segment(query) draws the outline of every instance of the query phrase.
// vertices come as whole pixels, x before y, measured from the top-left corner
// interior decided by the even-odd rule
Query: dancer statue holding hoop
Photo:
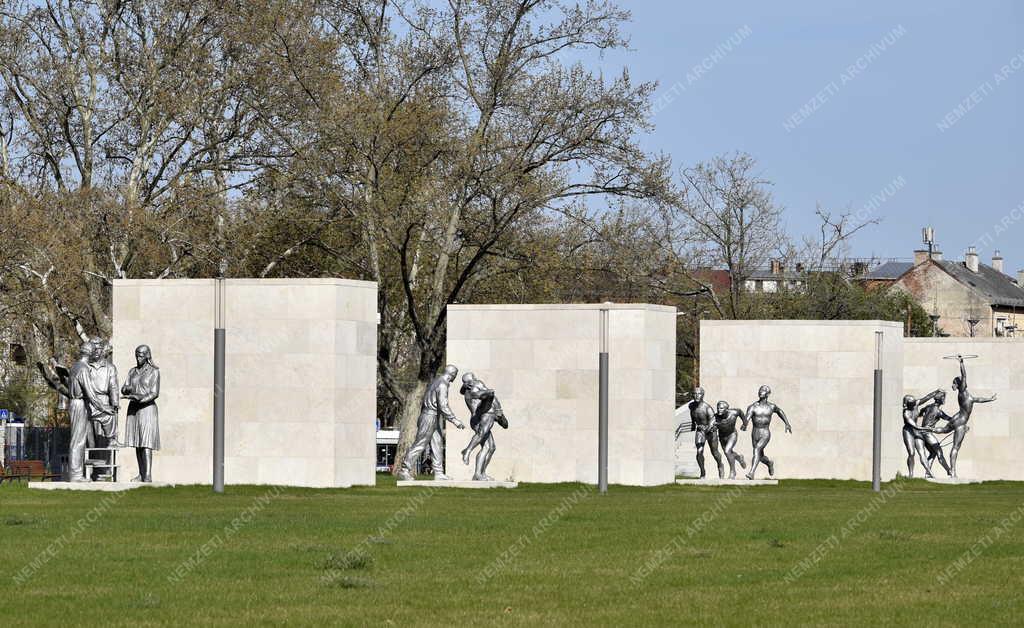
[[[933,429],[933,433],[940,434],[952,432],[954,436],[949,458],[950,476],[954,478],[958,477],[956,465],[958,454],[965,435],[968,430],[967,424],[969,420],[975,403],[988,403],[996,400],[996,393],[989,397],[975,397],[968,392],[967,377],[964,360],[978,357],[974,355],[962,355],[958,354],[953,356],[946,356],[945,359],[958,359],[960,367],[960,376],[953,379],[952,388],[957,391],[958,397],[959,410],[945,426]]]

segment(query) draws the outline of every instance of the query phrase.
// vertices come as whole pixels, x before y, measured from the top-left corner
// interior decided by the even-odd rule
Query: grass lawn
[[[0,485],[0,614],[4,625],[48,624],[119,625],[162,624],[480,625],[590,624],[881,625],[1022,624],[1024,611],[1024,483],[941,486],[918,481],[886,484],[879,498],[863,482],[783,481],[778,487],[716,488],[670,486],[646,489],[613,486],[605,497],[585,485],[526,485],[514,490],[397,489],[389,476],[378,476],[377,488],[330,490],[230,486],[226,495],[213,495],[208,487],[145,489],[119,494],[34,491],[18,485]]]

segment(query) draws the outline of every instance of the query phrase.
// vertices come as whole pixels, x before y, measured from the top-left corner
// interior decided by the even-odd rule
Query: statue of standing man
[[[92,338],[93,350],[88,363],[88,380],[91,387],[89,398],[89,409],[95,444],[100,447],[118,447],[117,436],[117,416],[120,397],[119,393],[117,369],[109,359],[113,349],[108,342],[100,338]]]
[[[421,410],[417,424],[417,433],[414,443],[407,452],[397,477],[401,480],[413,480],[423,454],[430,447],[434,480],[446,480],[450,478],[443,473],[444,421],[450,421],[459,429],[464,429],[464,424],[458,420],[449,407],[448,400],[449,386],[458,374],[458,369],[453,365],[447,365],[439,376],[434,379],[428,387],[422,401]]]
[[[92,428],[88,403],[88,394],[91,387],[88,381],[89,361],[94,349],[92,341],[83,341],[80,346],[79,358],[70,368],[68,384],[69,408],[68,408],[71,431],[69,449],[69,480],[73,482],[86,482],[91,480],[85,477],[85,449],[92,441]]]
[[[759,388],[758,395],[758,400],[749,406],[745,415],[741,430],[745,431],[749,422],[753,422],[752,436],[753,454],[749,471],[746,475],[747,479],[753,480],[758,466],[762,462],[767,466],[770,476],[774,476],[774,462],[764,454],[764,450],[771,438],[770,429],[770,424],[773,414],[777,414],[783,422],[787,433],[792,433],[791,425],[782,409],[768,400],[771,390],[769,386],[764,385]]]

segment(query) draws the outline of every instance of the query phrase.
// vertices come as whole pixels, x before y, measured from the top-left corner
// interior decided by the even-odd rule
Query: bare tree
[[[745,314],[743,295],[744,282],[752,270],[764,266],[770,259],[786,249],[787,241],[781,222],[782,208],[776,205],[770,192],[771,183],[756,173],[756,161],[748,154],[738,153],[733,155],[716,157],[710,161],[680,171],[680,199],[670,214],[668,224],[672,225],[674,238],[683,243],[682,249],[691,252],[691,263],[699,261],[707,268],[724,268],[729,274],[730,287],[724,310],[727,318],[742,318]]]

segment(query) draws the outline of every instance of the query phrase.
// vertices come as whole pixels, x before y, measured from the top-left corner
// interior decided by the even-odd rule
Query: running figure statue
[[[695,436],[696,458],[702,480],[706,475],[705,466],[704,445],[707,444],[718,466],[719,478],[725,478],[724,464],[721,457],[715,424],[714,409],[704,401],[705,392],[703,388],[697,386],[692,393],[693,399],[688,405]],[[680,434],[681,429],[677,428],[676,437]]]
[[[736,420],[743,420],[743,413],[738,409],[730,408],[727,401],[718,401],[715,416],[715,424],[720,444],[728,462],[730,470],[729,479],[736,479],[736,462],[738,461],[742,469],[747,467],[743,456],[735,451],[735,446],[738,440],[738,433],[736,429]]]
[[[770,425],[773,414],[777,414],[783,422],[787,433],[792,433],[791,425],[782,409],[768,400],[771,390],[769,386],[764,385],[759,388],[758,395],[758,400],[749,406],[746,412],[741,430],[745,431],[749,422],[753,422],[752,438],[753,452],[752,459],[749,470],[746,475],[747,479],[752,480],[759,464],[763,462],[768,468],[769,476],[774,476],[774,462],[763,453],[771,437]]]

